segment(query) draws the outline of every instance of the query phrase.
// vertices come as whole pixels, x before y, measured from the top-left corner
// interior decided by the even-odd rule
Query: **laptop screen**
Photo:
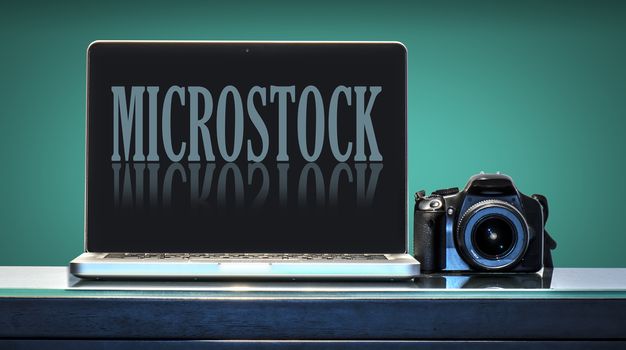
[[[87,107],[87,207],[86,212],[87,250],[93,252],[362,253],[401,253],[406,251],[406,51],[399,43],[133,42],[96,42],[88,48]]]

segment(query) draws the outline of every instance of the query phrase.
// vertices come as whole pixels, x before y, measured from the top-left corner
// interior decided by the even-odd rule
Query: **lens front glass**
[[[505,218],[498,216],[488,216],[479,222],[475,227],[472,233],[472,240],[479,254],[488,259],[497,259],[504,256],[510,252],[515,245],[516,237],[516,233],[512,224]]]

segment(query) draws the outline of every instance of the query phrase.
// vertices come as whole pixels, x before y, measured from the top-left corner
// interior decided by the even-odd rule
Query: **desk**
[[[65,267],[0,267],[0,348],[83,349],[97,348],[170,349],[431,349],[509,349],[526,348],[581,349],[595,348],[626,349],[626,269],[555,269],[542,275],[489,277],[447,276],[422,277],[411,282],[349,283],[264,282],[143,282],[83,281],[69,275]]]

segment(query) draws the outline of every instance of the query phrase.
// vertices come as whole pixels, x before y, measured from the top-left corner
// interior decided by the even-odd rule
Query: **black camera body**
[[[465,188],[461,191],[456,188],[434,191],[431,196],[425,196],[425,192],[421,191],[416,194],[414,225],[414,252],[423,272],[479,272],[483,271],[536,272],[542,269],[544,253],[544,215],[548,217],[537,195],[531,197],[520,193],[509,176],[499,174],[479,174],[471,177]]]

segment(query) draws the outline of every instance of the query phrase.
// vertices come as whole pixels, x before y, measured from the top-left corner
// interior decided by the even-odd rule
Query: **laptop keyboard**
[[[332,261],[359,261],[388,260],[383,254],[228,254],[206,253],[108,253],[104,258],[111,259],[125,259],[132,260],[139,259],[143,260],[147,259],[153,260],[181,259],[205,260],[279,260]]]

